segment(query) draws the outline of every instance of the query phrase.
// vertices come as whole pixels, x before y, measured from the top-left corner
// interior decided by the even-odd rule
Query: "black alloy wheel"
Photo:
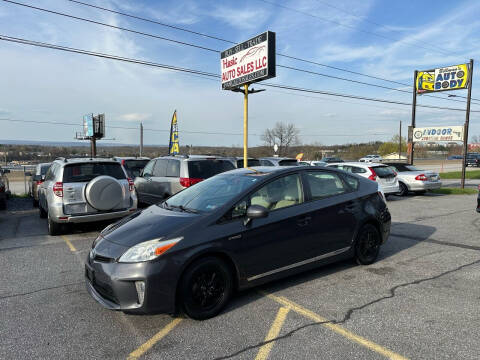
[[[229,268],[223,261],[215,257],[207,257],[194,262],[185,272],[181,281],[181,301],[185,314],[191,318],[198,320],[208,319],[218,314],[227,303],[233,291],[233,279]]]
[[[360,265],[368,265],[373,263],[377,258],[379,253],[381,242],[380,236],[378,230],[372,224],[367,224],[362,227],[357,236],[357,239],[355,245],[355,258],[356,262]]]
[[[400,196],[406,196],[408,193],[408,189],[406,185],[404,183],[400,182],[399,185],[399,192],[397,194]]]

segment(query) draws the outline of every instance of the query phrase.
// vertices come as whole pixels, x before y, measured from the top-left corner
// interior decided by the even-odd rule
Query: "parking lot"
[[[179,316],[159,315],[149,316],[129,315],[104,309],[85,290],[83,264],[92,242],[105,224],[76,226],[72,234],[48,237],[46,220],[39,218],[29,199],[12,199],[8,211],[0,212],[0,307],[0,358],[9,359],[41,358],[190,359],[294,359],[315,358],[398,359],[451,358],[478,359],[480,344],[478,340],[478,323],[480,311],[480,214],[475,212],[476,195],[429,195],[424,196],[390,197],[388,204],[393,217],[392,233],[388,241],[382,248],[379,260],[371,266],[359,266],[347,261],[324,267],[238,294],[219,316],[205,321],[195,321]]]

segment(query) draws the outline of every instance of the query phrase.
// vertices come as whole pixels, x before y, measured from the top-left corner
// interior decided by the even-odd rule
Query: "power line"
[[[4,118],[0,118],[0,121],[22,123],[46,124],[55,125],[76,126],[81,126],[80,124],[72,123],[59,122],[47,121],[27,120]],[[375,133],[353,134],[330,134],[332,133],[324,134],[304,134],[300,133],[301,136],[321,137],[354,136],[378,136],[391,135],[388,133]],[[243,133],[217,132],[195,131],[190,131],[182,130],[181,133],[186,134],[192,134],[215,135],[224,135],[243,136]],[[138,127],[105,126],[108,128],[115,129],[132,130],[139,131]],[[170,129],[158,129],[144,128],[145,131],[160,132],[170,132]],[[249,135],[254,136],[262,136],[262,134],[249,133]]]
[[[18,38],[2,35],[0,33],[0,40],[53,49],[63,51],[93,56],[144,65],[160,68],[167,70],[182,72],[205,76],[215,78],[220,78],[220,75],[192,69],[178,67],[170,65],[155,63],[142,60],[123,57],[74,48],[57,45]],[[367,97],[341,93],[337,93],[325,91],[310,89],[288,86],[280,84],[270,83],[265,82],[261,85],[303,92],[320,94],[332,96],[387,103],[394,104],[412,106],[408,103],[385,99]],[[430,105],[416,104],[419,107],[457,111],[465,111],[464,109],[444,107]],[[472,110],[473,113],[480,112]]]
[[[70,2],[108,12],[123,16],[128,17],[162,26],[208,38],[232,44],[236,44],[234,41],[203,33],[161,22],[151,19],[130,14],[102,7],[76,0],[65,0]],[[397,81],[359,72],[321,63],[318,62],[280,53],[276,53],[277,56],[284,57],[293,60],[319,66],[328,68],[356,75],[387,82],[409,87],[412,85]],[[443,98],[441,97],[442,93],[437,96],[432,94],[423,94],[423,96],[453,101],[462,102],[454,99]],[[456,97],[467,99],[466,97],[457,95]],[[476,99],[472,98],[472,100],[480,101],[480,99]]]
[[[210,48],[186,42],[176,40],[160,36],[153,34],[113,25],[97,21],[60,12],[34,6],[10,0],[2,0],[4,1],[13,4],[61,16],[73,19],[107,27],[114,29],[154,38],[159,40],[166,41],[207,51],[211,52],[220,53],[220,50]],[[298,68],[283,65],[279,64],[278,67],[314,75],[353,83],[395,91],[410,94],[410,91],[374,84],[346,78],[330,75]],[[451,101],[459,102],[463,103],[463,101],[454,99],[447,99]]]
[[[371,31],[359,29],[354,26],[349,25],[324,17],[319,16],[314,14],[303,11],[270,1],[264,0],[258,0],[258,1],[274,6],[305,15],[311,17],[319,19],[323,21],[335,24],[339,26],[355,30],[355,31],[360,32],[371,35],[388,40],[399,41],[399,39],[397,39],[382,35]],[[443,54],[444,55],[450,55],[450,53],[443,51],[439,49],[422,46],[416,45],[415,46],[431,51],[435,51]],[[415,45],[410,45],[411,46]]]

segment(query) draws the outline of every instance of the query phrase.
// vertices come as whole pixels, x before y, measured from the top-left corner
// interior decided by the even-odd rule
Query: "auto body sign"
[[[434,127],[418,128],[414,128],[413,133],[413,142],[426,142],[449,141],[453,142],[456,141],[463,141],[464,127],[462,126],[449,126],[447,127]]]
[[[453,90],[468,88],[469,68],[468,64],[461,64],[452,66],[417,72],[416,85],[417,93],[435,92]]]
[[[263,33],[222,52],[220,61],[222,89],[227,90],[236,88],[242,85],[259,81],[270,78],[275,77],[275,33],[268,31]]]

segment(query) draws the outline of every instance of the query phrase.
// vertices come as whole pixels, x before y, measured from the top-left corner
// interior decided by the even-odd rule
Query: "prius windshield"
[[[211,212],[222,206],[247,189],[259,182],[261,178],[259,174],[232,175],[224,174],[215,176],[198,183],[174,195],[160,205],[167,209],[194,212]]]

